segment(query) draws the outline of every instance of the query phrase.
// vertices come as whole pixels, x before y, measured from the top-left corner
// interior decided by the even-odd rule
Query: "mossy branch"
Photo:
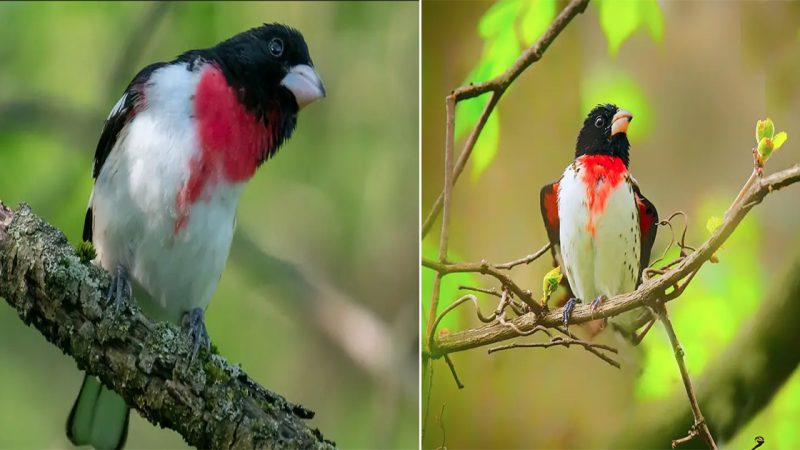
[[[116,310],[104,301],[104,294],[109,286],[110,276],[101,268],[82,262],[64,234],[36,216],[25,203],[13,211],[0,204],[0,295],[14,308],[25,323],[33,326],[51,342],[76,361],[79,368],[97,376],[151,422],[177,431],[191,445],[201,448],[298,448],[331,449],[335,444],[324,439],[319,431],[308,426],[304,420],[313,418],[313,412],[289,402],[281,396],[260,386],[243,371],[220,356],[203,351],[191,362],[189,340],[175,325],[149,320],[131,303]]]

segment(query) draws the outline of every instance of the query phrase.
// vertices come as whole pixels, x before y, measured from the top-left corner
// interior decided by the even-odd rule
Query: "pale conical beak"
[[[316,100],[325,97],[325,89],[319,76],[312,66],[301,64],[292,67],[287,75],[282,79],[280,84],[292,92],[296,100],[299,110]]]
[[[613,117],[612,119],[611,132],[612,137],[618,133],[626,133],[628,126],[630,122],[633,118],[632,114],[628,111],[623,109],[619,109]]]

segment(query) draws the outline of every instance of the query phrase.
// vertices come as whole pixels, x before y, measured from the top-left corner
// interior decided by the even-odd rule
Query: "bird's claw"
[[[564,306],[563,319],[563,323],[565,327],[569,327],[568,326],[569,319],[576,304],[581,303],[581,300],[573,297],[568,300]]]
[[[185,313],[182,319],[182,327],[188,335],[192,343],[191,356],[190,360],[193,361],[198,353],[201,346],[207,350],[210,350],[210,339],[205,325],[203,308],[197,307]]]
[[[127,269],[121,265],[117,265],[115,273],[112,278],[106,297],[106,304],[113,304],[115,309],[118,310],[132,297],[132,290],[130,282],[128,278]]]
[[[605,295],[600,294],[597,298],[594,299],[590,305],[590,308],[592,317],[594,317],[594,314],[599,305],[606,301],[609,298]]]

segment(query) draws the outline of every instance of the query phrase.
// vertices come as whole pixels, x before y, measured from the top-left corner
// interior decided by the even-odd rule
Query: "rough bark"
[[[0,295],[14,308],[25,323],[33,326],[66,354],[74,358],[79,368],[99,377],[105,384],[123,396],[129,405],[152,423],[173,429],[182,435],[188,444],[201,448],[302,448],[327,449],[336,447],[333,442],[325,440],[319,430],[310,428],[303,420],[313,418],[313,412],[287,401],[283,397],[260,386],[236,365],[232,365],[219,355],[202,350],[194,360],[190,360],[190,343],[185,334],[172,324],[151,321],[131,302],[117,309],[103,301],[111,278],[105,271],[91,264],[81,262],[64,234],[38,217],[24,204],[13,212],[0,204]]]

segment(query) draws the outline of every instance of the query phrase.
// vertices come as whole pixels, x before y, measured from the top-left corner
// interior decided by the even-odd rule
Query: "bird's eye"
[[[594,123],[597,128],[601,128],[604,126],[605,122],[604,118],[602,116],[598,116],[595,121],[595,123]]]
[[[277,57],[282,56],[284,50],[284,46],[283,41],[279,38],[273,38],[269,43],[269,50],[272,56]]]

